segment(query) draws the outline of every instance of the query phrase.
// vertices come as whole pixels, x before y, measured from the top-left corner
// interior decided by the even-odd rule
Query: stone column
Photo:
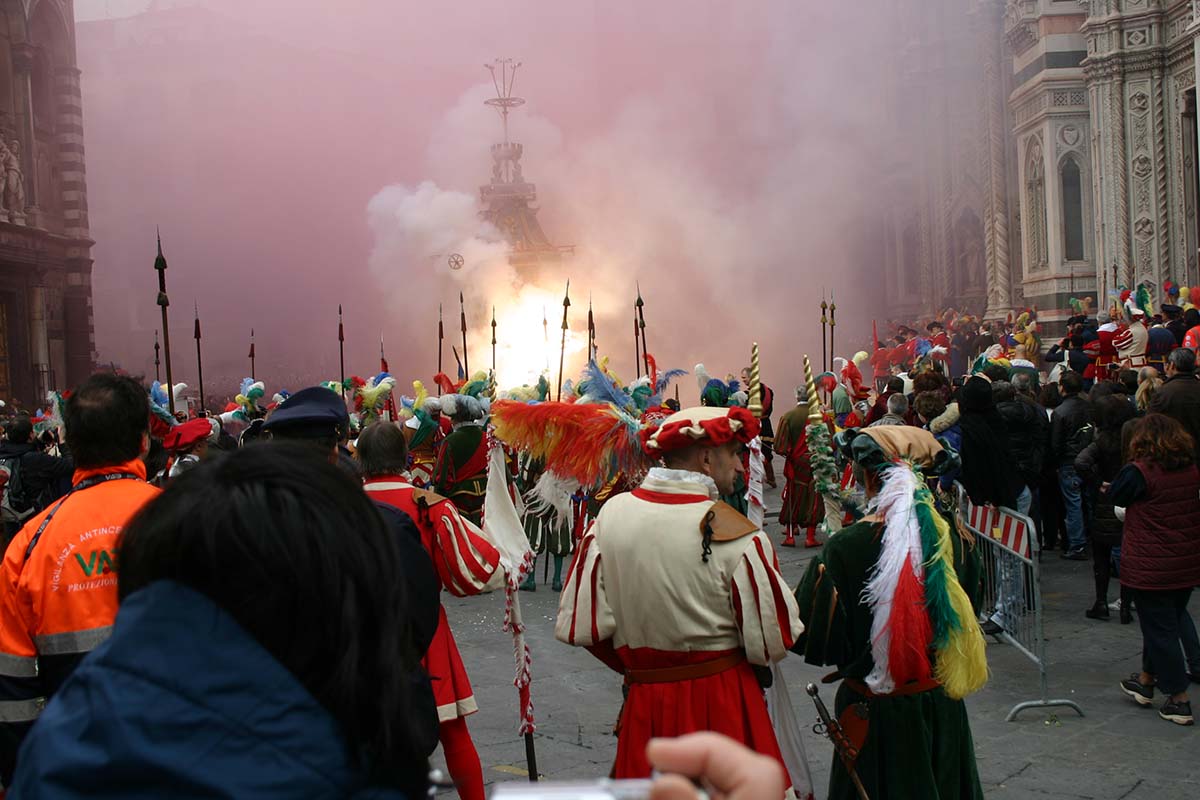
[[[1011,309],[1012,278],[1009,254],[1009,242],[1005,121],[1005,104],[1001,71],[1004,53],[1002,23],[1003,7],[1001,3],[992,3],[979,10],[985,18],[981,27],[984,33],[981,42],[983,46],[987,139],[987,179],[984,214],[985,253],[987,269],[987,305],[985,315],[989,318],[1003,318]]]
[[[50,367],[49,360],[49,339],[47,326],[45,276],[39,272],[33,275],[34,285],[30,287],[29,298],[31,341],[31,358],[35,381],[36,401],[41,402],[51,387],[48,384]]]
[[[84,157],[82,106],[80,83],[80,71],[74,67],[59,67],[55,73],[57,112],[56,139],[58,164],[61,177],[61,204],[66,236],[78,239],[87,239],[89,235],[89,226]]]
[[[33,103],[32,76],[34,65],[34,46],[26,42],[12,44],[14,103],[18,124],[18,135],[22,140],[22,167],[25,179],[26,205],[31,224],[35,227],[40,226],[40,213],[38,209],[38,189],[36,177],[36,163]]]

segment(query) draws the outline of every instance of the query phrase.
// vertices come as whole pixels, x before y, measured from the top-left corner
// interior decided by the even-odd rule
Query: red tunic
[[[409,515],[421,531],[422,543],[433,561],[442,586],[456,596],[467,596],[480,593],[487,587],[498,567],[500,555],[481,530],[462,517],[450,501],[416,489],[403,476],[370,480],[363,486],[372,499],[395,507]],[[438,628],[422,663],[430,677],[440,720],[444,722],[469,715],[478,710],[463,662],[448,623],[444,607],[440,607]]]
[[[783,763],[764,697],[750,664],[768,665],[783,658],[803,629],[791,590],[783,578],[769,538],[760,531],[734,540],[713,542],[703,559],[701,525],[714,505],[715,485],[692,473],[654,468],[638,489],[612,498],[599,513],[578,548],[560,598],[555,637],[569,644],[586,647],[612,668],[624,673],[695,665],[742,653],[745,659],[711,675],[658,682],[632,682],[620,717],[617,755],[612,774],[617,778],[646,778],[651,771],[644,754],[649,739],[706,730],[721,733]]]

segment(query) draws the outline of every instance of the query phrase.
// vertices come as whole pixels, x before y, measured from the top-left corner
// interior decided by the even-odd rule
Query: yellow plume
[[[935,676],[948,696],[954,699],[962,699],[980,690],[989,680],[985,640],[972,608],[970,600],[959,582],[954,565],[952,541],[950,537],[949,524],[940,513],[932,514],[937,533],[938,542],[935,559],[942,562],[947,576],[946,586],[952,608],[959,624],[952,627],[947,645],[937,651]]]

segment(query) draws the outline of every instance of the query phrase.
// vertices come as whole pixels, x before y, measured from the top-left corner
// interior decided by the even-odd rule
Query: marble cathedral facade
[[[0,401],[18,398],[30,406],[41,405],[49,388],[66,389],[86,379],[94,364],[91,271],[92,265],[85,177],[80,73],[76,66],[74,0],[0,0],[0,279]]]
[[[1113,287],[1148,280],[1200,285],[1197,257],[1200,212],[1197,150],[1196,55],[1200,42],[1195,0],[930,0],[930,13],[910,22],[899,58],[892,123],[907,134],[890,175],[891,189],[917,201],[887,211],[885,265],[892,317],[930,314],[947,306],[993,319],[1032,305],[1050,330],[1067,317],[1070,297],[1105,297]],[[913,93],[911,81],[930,88]]]

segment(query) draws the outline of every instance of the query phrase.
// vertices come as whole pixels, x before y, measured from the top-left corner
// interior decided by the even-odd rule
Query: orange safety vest
[[[32,722],[69,671],[46,668],[55,656],[60,664],[72,664],[109,637],[118,608],[116,553],[122,531],[128,520],[160,491],[146,483],[146,469],[141,459],[101,469],[76,470],[71,492],[28,521],[9,544],[0,571],[0,677],[19,680],[0,680],[0,723]]]

